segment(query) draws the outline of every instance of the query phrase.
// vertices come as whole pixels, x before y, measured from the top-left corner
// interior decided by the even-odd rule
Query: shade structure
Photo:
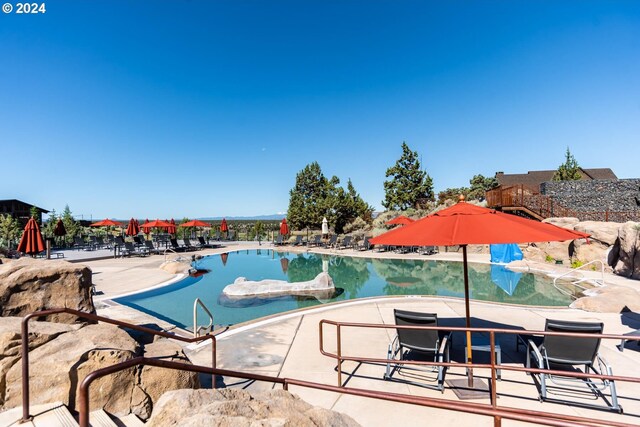
[[[110,226],[114,226],[121,227],[122,225],[121,223],[112,220],[107,218],[107,219],[90,224],[90,226],[95,227]]]
[[[30,218],[25,227],[17,249],[20,252],[31,255],[35,255],[45,250],[45,244],[38,224],[33,217]]]
[[[220,226],[220,232],[227,232],[228,230],[228,226],[225,218],[223,218],[221,223]]]
[[[147,219],[145,219],[145,221],[142,227],[141,228],[145,234],[149,234],[151,229],[150,228],[146,228],[143,226],[149,223],[149,220]]]
[[[66,236],[67,232],[63,222],[62,219],[58,219],[58,220],[55,227],[53,232],[54,236],[63,237],[61,236]]]
[[[140,227],[137,224],[136,220],[133,218],[131,218],[128,224],[125,234],[129,236],[133,236],[138,235],[140,231]]]
[[[177,230],[175,220],[172,218],[170,221],[170,225],[167,231],[170,234],[175,235]]]
[[[280,234],[284,236],[289,234],[289,228],[285,217],[283,219],[280,225]]]
[[[396,217],[391,220],[387,221],[385,224],[390,225],[407,225],[415,221],[415,220],[412,219],[402,215],[401,215],[397,217]]]
[[[472,244],[512,243],[559,241],[572,240],[589,237],[588,234],[566,229],[554,225],[539,222],[481,207],[461,201],[455,205],[427,216],[402,227],[397,228],[369,240],[372,244],[385,245],[414,246],[446,246],[461,245],[463,250],[464,283],[466,324],[467,328],[471,327],[470,320],[467,245]],[[467,331],[467,359],[471,364],[471,333]],[[469,382],[472,386],[472,372],[470,368]]]
[[[141,228],[146,231],[147,230],[149,230],[153,228],[162,228],[166,229],[172,225],[168,222],[157,219],[156,220],[149,222],[145,222],[145,224],[143,224]]]

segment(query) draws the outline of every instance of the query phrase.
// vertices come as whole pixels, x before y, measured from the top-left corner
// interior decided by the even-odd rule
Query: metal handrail
[[[419,396],[413,396],[347,387],[340,387],[324,384],[288,378],[284,378],[213,368],[197,365],[191,365],[159,359],[151,359],[139,357],[92,372],[86,376],[80,385],[80,392],[78,397],[79,421],[80,427],[89,427],[90,396],[89,389],[93,381],[110,374],[139,365],[159,367],[170,369],[233,377],[259,381],[264,381],[281,384],[286,391],[291,385],[344,394],[377,399],[394,402],[464,412],[479,415],[490,416],[494,418],[494,425],[500,426],[503,418],[542,425],[565,427],[574,426],[585,426],[604,425],[626,427],[633,426],[631,424],[537,411],[505,407],[501,408],[486,404],[467,402],[462,402]]]
[[[601,269],[601,279],[600,284],[597,280],[585,278],[584,274],[574,282],[571,282],[575,285],[583,281],[592,280],[596,285],[600,286],[604,286],[605,282],[605,278],[604,273],[605,265],[602,260],[594,260],[575,268],[568,271],[554,278],[553,283],[554,287],[556,287],[556,281],[564,277],[570,276],[579,270],[596,263],[600,263]]]
[[[210,331],[213,326],[214,318],[213,320],[213,315],[210,311],[200,299],[196,298],[194,301],[193,312],[193,332],[194,338],[198,337],[201,330]],[[199,304],[209,317],[209,323],[206,327],[202,326],[198,326],[197,317],[197,308]]]
[[[164,252],[163,250],[164,262],[168,261],[167,260],[167,252],[172,252],[177,255],[177,253],[174,249],[170,248],[165,248]]]
[[[404,360],[402,364],[413,365],[440,366],[447,367],[466,367],[471,373],[474,368],[485,368],[491,370],[491,377],[490,398],[492,407],[497,410],[497,369],[530,373],[540,373],[585,379],[592,378],[607,380],[640,383],[640,377],[634,377],[561,371],[557,370],[510,366],[506,365],[497,365],[495,355],[496,342],[495,337],[496,333],[517,335],[521,334],[547,336],[584,337],[584,333],[568,332],[535,331],[506,329],[474,328],[441,326],[419,326],[365,323],[353,322],[341,322],[323,319],[319,323],[319,349],[321,354],[337,360],[337,367],[338,387],[342,389],[342,363],[346,361],[384,364],[388,363],[389,359],[347,356],[342,354],[341,328],[346,327],[388,329],[406,329],[468,332],[481,332],[488,333],[490,338],[490,364],[480,364],[467,362],[463,363],[439,362]],[[324,324],[336,326],[336,353],[327,352],[324,348]],[[640,341],[640,336],[605,334],[590,334],[589,338],[593,338]],[[629,425],[623,424],[603,422],[604,425]],[[512,408],[508,410],[519,410]]]
[[[22,319],[21,326],[21,348],[22,380],[22,399],[23,415],[20,423],[29,421],[32,418],[30,414],[29,373],[29,334],[28,321],[34,317],[42,317],[60,313],[65,313],[74,315],[78,317],[97,322],[104,322],[150,334],[189,343],[198,342],[211,339],[212,343],[212,366],[215,370],[217,364],[216,355],[216,337],[212,334],[208,334],[200,337],[188,338],[169,332],[155,330],[147,327],[136,325],[130,323],[109,318],[68,308],[55,308],[51,309],[38,311],[27,315]],[[215,389],[216,379],[214,375],[212,384]]]

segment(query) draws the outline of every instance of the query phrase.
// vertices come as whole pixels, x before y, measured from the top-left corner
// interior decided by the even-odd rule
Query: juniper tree
[[[385,177],[389,179],[384,182],[385,195],[385,199],[382,203],[385,208],[389,210],[404,210],[411,207],[415,207],[421,201],[434,201],[433,181],[426,171],[421,170],[421,167],[417,152],[412,151],[404,141],[402,144],[402,154],[393,167],[387,169]]]

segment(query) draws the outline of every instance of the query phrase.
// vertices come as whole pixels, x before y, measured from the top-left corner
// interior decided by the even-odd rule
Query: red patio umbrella
[[[172,225],[168,222],[157,219],[156,220],[149,222],[145,222],[145,224],[143,224],[141,228],[146,231],[147,230],[149,230],[153,228],[165,228],[165,229],[171,226]]]
[[[170,221],[170,225],[167,230],[168,233],[174,235],[176,234],[176,224],[174,219],[172,218]]]
[[[45,245],[38,224],[33,217],[30,218],[25,227],[17,249],[20,252],[31,255],[35,255],[45,250]]]
[[[452,207],[436,212],[402,227],[396,228],[370,240],[371,244],[413,246],[446,246],[461,245],[463,253],[466,327],[470,328],[469,292],[467,258],[467,244],[490,244],[559,241],[572,240],[589,237],[588,234],[566,229],[550,224],[539,222],[477,206],[464,202],[461,196],[461,201]],[[467,331],[467,360],[471,364],[471,333]],[[472,369],[469,369],[469,386],[473,385]]]
[[[220,231],[223,232],[227,232],[228,230],[228,226],[225,218],[224,217],[220,225]]]
[[[146,228],[143,226],[149,223],[149,220],[147,219],[145,219],[145,221],[142,227],[141,227],[143,231],[145,234],[149,234],[150,232],[150,228]]]
[[[407,225],[416,221],[412,219],[402,215],[401,215],[397,217],[396,217],[391,220],[388,221],[384,224],[391,225]]]
[[[289,228],[285,217],[283,219],[280,225],[280,234],[284,236],[289,234]]]
[[[91,227],[114,226],[121,227],[122,225],[121,223],[112,220],[107,218],[107,219],[90,224]]]
[[[189,221],[179,225],[181,227],[211,227],[211,224],[198,220],[192,220],[190,221]]]
[[[131,218],[128,224],[127,230],[126,230],[125,234],[129,236],[133,236],[138,235],[140,231],[140,227],[137,224],[135,219]]]
[[[58,220],[54,229],[53,234],[58,237],[66,236],[67,232],[63,222],[62,219],[58,219]]]

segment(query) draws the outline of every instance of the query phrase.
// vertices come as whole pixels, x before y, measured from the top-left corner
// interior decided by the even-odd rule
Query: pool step
[[[89,423],[91,427],[119,427],[104,410],[100,409],[101,410],[91,411],[89,418]]]
[[[22,407],[13,408],[7,411],[0,413],[0,427],[12,426],[29,427],[77,427],[80,425],[62,402],[54,402],[45,404],[31,405],[30,413],[33,417],[31,420],[23,424],[17,424],[22,415]],[[93,427],[142,427],[146,424],[138,418],[135,414],[131,414],[121,417],[110,416],[108,413],[101,409],[90,413],[90,425]]]

